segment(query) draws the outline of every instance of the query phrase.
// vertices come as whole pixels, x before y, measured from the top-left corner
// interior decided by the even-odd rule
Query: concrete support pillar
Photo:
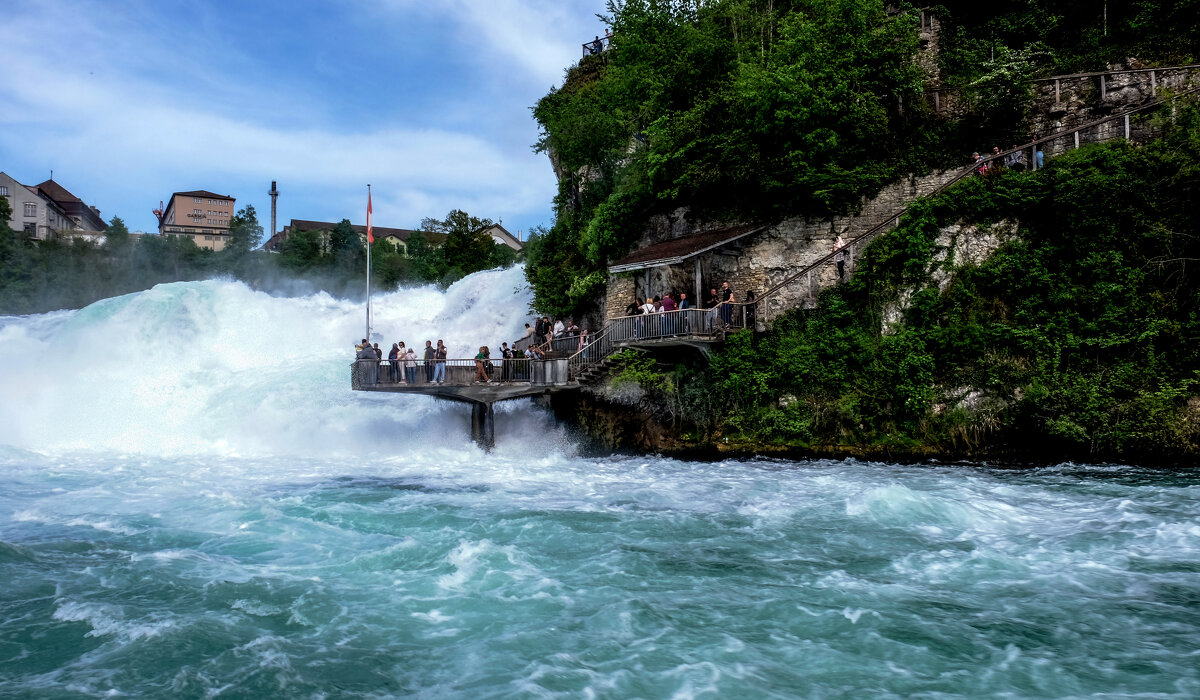
[[[695,308],[700,308],[703,299],[702,294],[701,263],[700,256],[696,256],[695,261],[694,290],[694,297],[692,301]]]
[[[1124,117],[1124,136],[1127,141],[1130,137],[1131,133],[1130,117],[1127,113]]]
[[[495,446],[494,429],[494,413],[492,403],[472,403],[472,415],[471,419],[472,439],[486,451],[490,451]]]

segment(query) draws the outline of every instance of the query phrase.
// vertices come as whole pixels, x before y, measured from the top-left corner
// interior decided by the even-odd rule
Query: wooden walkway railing
[[[1058,75],[1031,79],[1031,84],[1054,84],[1055,103],[1061,103],[1061,85],[1067,82],[1097,79],[1100,93],[1099,99],[1103,101],[1108,93],[1110,79],[1115,76],[1149,74],[1152,94],[1159,88],[1159,77],[1166,73],[1184,71],[1200,71],[1200,64],[1185,64],[1187,65],[1165,66],[1150,68],[1116,69],[1092,72]],[[954,87],[931,88],[924,92],[932,98],[934,113],[942,111],[942,96],[962,92],[963,88]]]

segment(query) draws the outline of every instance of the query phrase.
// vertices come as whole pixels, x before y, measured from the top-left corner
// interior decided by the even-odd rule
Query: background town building
[[[520,251],[524,244],[515,236],[506,230],[502,225],[497,223],[484,227],[484,232],[491,236],[494,242],[506,245],[515,251]]]
[[[189,238],[199,247],[216,251],[223,250],[229,241],[230,222],[234,214],[235,198],[203,190],[173,193],[165,209],[153,210],[159,220],[159,231],[160,235],[181,236]]]
[[[22,232],[38,240],[51,240],[60,236],[79,235],[95,240],[102,240],[105,226],[98,209],[88,206],[52,179],[36,185],[23,185],[4,172],[0,172],[0,195],[8,198],[12,213],[9,224],[14,231]]]

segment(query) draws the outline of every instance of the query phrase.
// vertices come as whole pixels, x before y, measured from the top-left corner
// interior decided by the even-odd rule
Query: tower
[[[271,235],[272,239],[275,235],[276,231],[277,198],[279,195],[277,188],[276,181],[272,181],[269,193],[271,200]]]

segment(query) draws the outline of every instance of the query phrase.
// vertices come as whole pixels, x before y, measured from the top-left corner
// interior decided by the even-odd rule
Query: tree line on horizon
[[[221,252],[200,248],[188,237],[155,235],[132,236],[121,218],[115,215],[106,226],[103,246],[80,238],[35,240],[10,228],[11,208],[7,198],[0,196],[0,315],[16,315],[80,308],[101,299],[149,289],[157,284],[227,277],[240,280],[255,288],[303,293],[319,291],[354,298],[364,294],[366,271],[366,243],[345,218],[330,231],[298,231],[281,244],[277,255],[259,249],[264,233],[253,204],[240,208],[230,221],[230,240]],[[513,265],[520,255],[507,246],[496,243],[482,230],[493,222],[454,209],[443,219],[425,218],[421,230],[446,235],[441,246],[431,245],[423,234],[414,234],[407,243],[407,256],[385,240],[377,240],[371,247],[372,288],[386,292],[410,284],[437,284],[444,287],[475,271]]]

